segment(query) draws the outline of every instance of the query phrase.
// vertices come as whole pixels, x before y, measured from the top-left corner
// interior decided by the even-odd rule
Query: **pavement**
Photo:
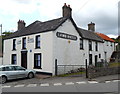
[[[43,86],[41,87],[46,86],[55,86],[68,85],[83,84],[94,84],[105,83],[116,82],[120,82],[120,75],[115,75],[103,76],[92,79],[85,78],[85,76],[83,77],[74,77],[76,76],[72,77],[53,77],[46,75],[37,75],[35,78],[31,79],[23,79],[12,81],[9,82],[2,85],[2,88],[6,88],[17,87],[32,87]]]

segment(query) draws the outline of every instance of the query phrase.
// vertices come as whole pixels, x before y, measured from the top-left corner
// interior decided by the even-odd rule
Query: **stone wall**
[[[97,77],[109,75],[120,74],[120,67],[95,67],[97,68],[93,67],[89,67],[91,68],[88,68],[88,78],[92,79],[90,78],[96,78]]]

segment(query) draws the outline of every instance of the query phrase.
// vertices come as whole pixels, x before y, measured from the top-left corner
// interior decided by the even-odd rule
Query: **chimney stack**
[[[71,10],[70,5],[67,6],[65,2],[63,8],[62,6],[63,13],[63,17],[72,17],[72,8]]]
[[[91,31],[95,31],[95,23],[90,22],[92,23],[88,24],[88,30]]]
[[[25,28],[25,24],[27,24],[23,21],[25,20],[19,20],[18,23],[18,30],[20,30],[24,28]]]

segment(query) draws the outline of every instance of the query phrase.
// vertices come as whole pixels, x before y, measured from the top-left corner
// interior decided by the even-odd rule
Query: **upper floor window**
[[[95,51],[98,51],[98,44],[99,43],[95,42]]]
[[[107,40],[106,43],[107,47],[109,44],[109,42]]]
[[[80,49],[83,49],[83,39],[80,39]]]
[[[40,48],[40,35],[37,35],[36,37],[35,48]]]
[[[13,39],[13,50],[16,50],[16,39]]]
[[[89,40],[89,50],[92,50],[92,42],[93,41]]]
[[[11,64],[17,64],[17,58],[16,54],[12,54],[12,60]]]
[[[26,49],[26,38],[23,38],[22,41],[22,49]]]
[[[111,41],[111,46],[113,46],[112,43]]]

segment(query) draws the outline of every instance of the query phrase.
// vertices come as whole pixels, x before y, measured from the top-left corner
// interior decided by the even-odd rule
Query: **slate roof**
[[[53,31],[57,29],[61,24],[67,20],[67,18],[63,17],[60,18],[51,20],[45,22],[37,21],[34,22],[28,26],[21,30],[17,31],[9,36],[8,36],[4,39],[8,39],[16,37],[28,35],[33,34],[45,32],[49,31]]]
[[[92,40],[96,41],[103,42],[103,39],[98,36],[95,32],[89,31],[84,29],[78,28],[78,32],[81,33],[83,38],[86,39]]]
[[[54,31],[55,30],[63,23],[68,19],[69,19],[73,22],[72,23],[79,34],[81,36],[86,39],[88,39],[96,41],[103,42],[103,41],[98,35],[93,32],[79,28],[77,26],[74,21],[71,17],[65,18],[67,17],[61,17],[61,18],[50,20],[45,22],[37,21],[34,22],[28,26],[21,30],[17,31],[14,33],[6,37],[5,39],[8,39],[22,36],[29,35],[33,34],[46,32],[50,31]]]

